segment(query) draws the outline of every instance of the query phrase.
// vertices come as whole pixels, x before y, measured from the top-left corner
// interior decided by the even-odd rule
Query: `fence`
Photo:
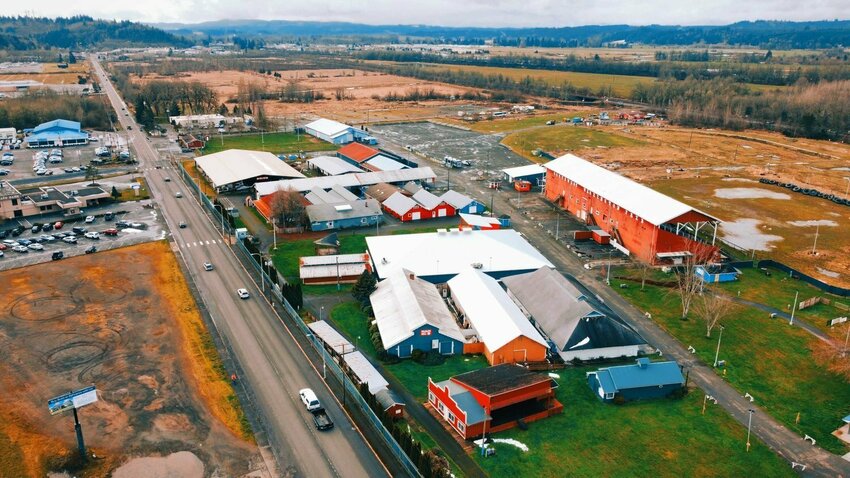
[[[827,284],[819,280],[798,271],[784,264],[771,260],[766,259],[758,262],[759,267],[770,267],[791,274],[795,277],[816,287],[826,292],[836,295],[844,297],[850,296],[850,289],[843,288]]]
[[[256,253],[251,253],[241,241],[235,241],[238,250],[246,256],[256,272],[261,275],[261,284],[268,284],[268,289],[263,286],[263,295],[267,291],[284,306],[285,312],[293,325],[309,339],[310,344],[316,352],[322,356],[323,364],[327,371],[337,378],[343,386],[343,399],[346,406],[357,406],[372,426],[384,440],[388,448],[410,476],[421,477],[417,468],[362,396],[357,386],[328,353],[319,340],[307,326],[300,316],[283,297],[280,289],[255,259]],[[224,232],[229,233],[230,226],[224,219],[223,215],[205,195],[201,194],[198,186],[182,165],[178,163],[179,169],[184,180],[200,198],[200,202],[220,225]]]

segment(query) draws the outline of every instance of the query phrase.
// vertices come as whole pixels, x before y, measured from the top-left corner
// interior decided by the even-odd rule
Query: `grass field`
[[[563,125],[553,125],[516,132],[505,137],[501,142],[517,153],[532,160],[537,160],[531,153],[535,149],[541,149],[556,156],[575,151],[585,149],[626,147],[644,145],[642,141],[618,135],[598,129]]]
[[[543,114],[537,115],[513,115],[501,118],[491,118],[472,122],[468,122],[452,118],[443,118],[440,121],[465,127],[477,132],[488,134],[495,133],[507,133],[528,128],[536,127],[545,125],[547,121],[553,120],[557,123],[563,122],[566,118],[570,118],[578,114],[563,111],[558,113]]]
[[[304,134],[298,135],[286,132],[276,133],[235,135],[231,136],[211,137],[203,151],[206,155],[228,149],[240,149],[266,151],[276,154],[284,153],[289,154],[301,151],[336,151],[337,146],[320,140]]]
[[[444,71],[468,71],[489,75],[501,75],[516,81],[521,81],[527,77],[544,80],[550,85],[557,86],[567,83],[579,88],[588,88],[594,92],[603,87],[611,87],[613,95],[619,97],[629,97],[637,84],[652,84],[657,79],[650,77],[600,74],[545,70],[462,65],[423,64],[424,67]]]
[[[703,394],[695,390],[682,400],[660,400],[618,405],[604,404],[597,400],[587,385],[585,375],[592,367],[569,368],[559,372],[557,398],[565,406],[562,414],[529,424],[529,430],[514,429],[497,434],[494,438],[513,438],[530,447],[526,453],[511,445],[495,443],[497,454],[486,459],[475,453],[475,459],[493,477],[537,477],[666,476],[710,477],[721,476],[795,476],[786,463],[760,442],[754,442],[749,454],[745,451],[746,429],[738,424],[720,407],[712,406],[701,416]]]
[[[727,363],[723,375],[741,394],[750,393],[761,408],[788,427],[801,435],[808,434],[816,439],[819,446],[836,453],[846,453],[849,449],[830,433],[841,425],[840,419],[850,413],[850,387],[842,377],[827,371],[813,360],[811,350],[817,339],[801,329],[789,326],[786,320],[769,318],[766,312],[751,307],[735,306],[733,313],[723,321],[725,326],[719,358]],[[612,280],[612,287],[643,311],[650,312],[654,321],[686,346],[694,346],[697,357],[706,363],[713,363],[719,330],[714,330],[712,338],[706,338],[704,324],[693,313],[691,320],[683,321],[678,318],[680,310],[677,295],[669,293],[669,289],[646,285],[644,292],[632,282],[626,289],[619,289],[620,280]],[[800,423],[795,423],[798,412],[800,416]]]

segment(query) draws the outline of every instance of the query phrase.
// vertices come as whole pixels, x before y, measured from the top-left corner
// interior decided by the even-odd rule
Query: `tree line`
[[[83,128],[102,130],[111,130],[110,118],[113,114],[110,106],[105,102],[104,97],[82,97],[78,95],[62,94],[45,89],[31,91],[17,98],[8,98],[4,99],[0,108],[0,125],[13,127],[17,129],[32,128],[41,123],[57,119],[66,119],[80,122]]]
[[[0,20],[0,49],[27,50],[59,48],[63,49],[110,45],[142,45],[146,46],[167,45],[182,47],[191,46],[192,42],[157,28],[134,22],[98,20],[88,16],[79,16],[51,18],[19,16],[2,16]]]

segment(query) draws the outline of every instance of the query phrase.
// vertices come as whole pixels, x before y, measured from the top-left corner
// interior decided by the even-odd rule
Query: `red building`
[[[344,146],[337,151],[337,155],[342,159],[347,161],[352,164],[359,165],[380,153],[380,151],[357,142],[353,142]]]
[[[648,263],[681,263],[684,258],[697,254],[706,257],[716,255],[719,249],[714,246],[719,220],[705,213],[620,175],[568,153],[546,164],[547,170],[545,192],[547,198],[570,212],[588,225],[596,226],[610,235],[610,244]]]
[[[428,390],[428,401],[437,413],[465,440],[513,428],[522,420],[527,423],[548,417],[562,412],[564,406],[555,399],[554,389],[558,386],[556,382],[546,375],[533,372],[514,364],[504,364],[461,374],[441,382],[433,382],[429,377]]]
[[[192,150],[203,149],[205,146],[205,141],[190,134],[180,137],[180,144],[182,148],[187,149],[194,149]]]
[[[428,191],[421,189],[411,197],[409,197],[401,192],[395,192],[382,201],[382,206],[385,211],[391,215],[404,222],[422,220],[441,217],[448,217],[456,215],[456,211],[454,207]],[[380,196],[380,191],[371,188],[365,193],[371,197]]]

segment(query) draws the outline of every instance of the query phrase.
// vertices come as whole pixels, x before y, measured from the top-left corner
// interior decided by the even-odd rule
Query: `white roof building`
[[[332,176],[353,173],[363,172],[363,170],[352,164],[337,157],[329,156],[317,156],[307,160],[307,164],[312,168],[320,171],[325,175]]]
[[[547,342],[501,287],[495,279],[478,270],[468,267],[446,283],[450,289],[452,299],[464,313],[464,320],[477,331],[478,337],[490,351],[496,351],[519,337],[523,336],[548,348]]]
[[[462,221],[470,226],[477,227],[501,227],[501,222],[497,218],[471,214],[459,213],[459,217],[460,217]]]
[[[384,155],[379,154],[364,162],[364,167],[370,169],[380,171],[392,171],[396,170],[407,169],[408,166]]]
[[[255,185],[258,197],[269,195],[279,190],[291,189],[300,192],[305,192],[317,187],[329,189],[335,185],[339,185],[343,187],[366,187],[383,182],[394,184],[403,184],[410,181],[422,181],[433,182],[436,176],[430,167],[420,167],[394,171],[388,171],[357,173],[332,176],[326,176],[285,180],[260,183]]]
[[[333,282],[339,279],[353,277],[361,275],[367,268],[369,262],[369,258],[367,254],[340,254],[338,255],[304,256],[299,258],[299,277],[304,283]]]
[[[307,325],[315,335],[325,343],[330,348],[340,355],[351,353],[355,350],[354,345],[352,344],[346,339],[327,322],[323,320],[319,320],[308,324]]]
[[[274,180],[284,178],[304,178],[304,175],[287,164],[271,153],[267,152],[233,149],[223,151],[195,158],[196,165],[215,188],[219,189],[248,182]]]
[[[441,334],[465,343],[463,334],[437,289],[435,285],[419,278],[409,271],[402,268],[398,268],[377,284],[377,288],[369,298],[384,348],[388,351],[398,344],[413,336],[415,331],[425,325],[430,325],[438,329]]]
[[[343,360],[356,377],[359,383],[367,383],[369,391],[373,395],[382,390],[388,388],[389,384],[386,380],[380,373],[368,360],[361,352],[357,351],[343,355]]]
[[[418,205],[418,203],[409,197],[399,192],[395,192],[381,204],[383,207],[402,216]]]
[[[440,200],[450,205],[456,209],[461,209],[465,207],[474,201],[473,199],[463,194],[453,190],[449,190],[440,196]]]
[[[318,187],[311,189],[309,193],[304,196],[312,205],[321,204],[336,204],[356,201],[360,198],[339,185],[335,185],[328,190],[325,190]]]
[[[508,181],[512,181],[515,179],[540,175],[545,175],[547,169],[542,166],[534,164],[524,165],[524,166],[502,169],[502,172]]]
[[[430,233],[376,236],[366,238],[367,247],[375,267],[375,271],[380,278],[386,278],[394,269],[405,268],[422,278],[437,283],[445,281],[471,266],[475,267],[497,278],[525,272],[530,272],[544,266],[555,268],[553,264],[538,251],[516,231],[508,229],[494,230],[453,230]]]
[[[611,171],[571,154],[567,154],[545,164],[545,168],[577,184],[585,189],[630,212],[656,226],[664,224],[691,211],[695,211],[710,218],[711,216],[690,206],[636,182],[626,177]]]
[[[416,192],[411,198],[428,210],[433,210],[444,202],[441,198],[428,191],[423,188]]]
[[[330,142],[336,142],[334,140],[351,132],[352,128],[351,126],[329,119],[321,118],[305,125],[304,127],[307,132]]]

